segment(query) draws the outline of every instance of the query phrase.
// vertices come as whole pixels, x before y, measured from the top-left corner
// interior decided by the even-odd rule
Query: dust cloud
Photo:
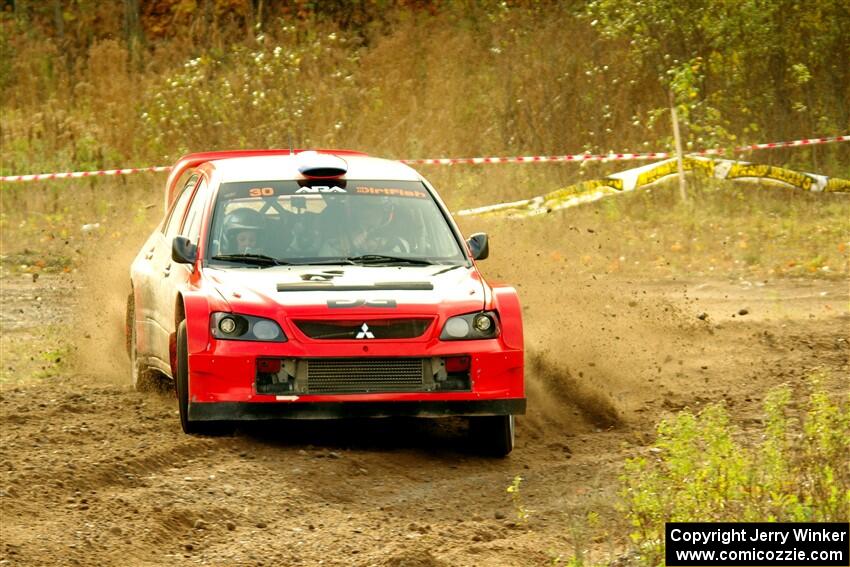
[[[117,235],[106,231],[92,236],[84,259],[75,278],[72,319],[77,324],[70,327],[76,329],[69,338],[73,346],[73,367],[76,372],[90,377],[97,383],[124,385],[130,386],[131,382],[125,330],[127,301],[130,290],[130,265],[153,228],[136,226]]]
[[[591,429],[608,429],[637,419],[642,407],[660,393],[662,368],[691,348],[708,329],[665,295],[684,296],[684,287],[673,284],[659,296],[657,285],[600,270],[586,269],[580,263],[579,256],[565,251],[588,250],[600,237],[586,231],[562,231],[551,234],[554,219],[518,221],[492,220],[474,222],[491,235],[491,258],[479,264],[488,279],[510,283],[517,288],[523,308],[526,344],[526,377],[529,413],[525,421],[531,428],[561,434]],[[617,235],[612,231],[606,238],[616,239]]]

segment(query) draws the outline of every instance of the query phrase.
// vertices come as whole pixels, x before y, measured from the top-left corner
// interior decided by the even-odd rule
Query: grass
[[[2,351],[2,365],[0,365],[0,388],[58,378],[68,374],[73,347],[65,339],[66,330],[64,325],[52,325],[41,329],[35,334],[4,331],[0,337],[0,351]]]
[[[511,484],[506,488],[506,492],[510,495],[517,521],[521,525],[526,524],[532,512],[526,508],[522,498],[521,485],[524,479],[518,475],[514,477],[514,478]]]
[[[720,404],[713,404],[698,414],[685,411],[659,424],[655,443],[646,454],[628,460],[622,478],[625,513],[632,527],[630,537],[642,565],[662,565],[664,556],[663,533],[665,521],[689,522],[751,521],[806,522],[847,521],[850,514],[850,425],[850,398],[838,399],[829,395],[822,385],[823,376],[812,375],[808,386],[809,392],[798,417],[795,413],[791,388],[787,386],[773,390],[765,397],[762,427],[745,435],[731,423],[726,409]]]
[[[110,25],[123,17],[120,3],[97,6],[97,18],[72,2],[66,16],[77,18],[64,39],[54,36],[52,11],[43,13],[42,28],[0,12],[0,41],[3,126],[0,130],[0,173],[92,169],[171,162],[184,152],[225,148],[309,146],[351,147],[390,157],[547,154],[671,149],[666,94],[653,72],[630,57],[628,43],[601,35],[582,2],[543,5],[495,2],[447,2],[427,8],[385,7],[370,25],[352,27],[308,14],[268,16],[261,27],[237,25],[197,38],[198,27],[180,31],[178,14],[161,14],[170,38],[155,34],[143,49],[121,40]],[[759,136],[746,142],[843,133],[845,112],[830,101],[846,99],[837,77],[825,66],[811,69],[807,95],[811,102],[804,111],[774,93],[776,86],[762,82],[743,86],[743,92],[712,93],[716,124],[683,124],[687,141],[703,147],[700,131],[720,125],[731,133]],[[848,143],[777,151],[766,154],[770,164],[795,163],[832,175],[848,175]],[[527,196],[528,184],[493,182],[488,174],[474,174],[490,200]],[[550,188],[606,169],[593,164],[580,169],[558,167],[540,168]],[[728,118],[739,115],[742,95],[749,101],[768,100],[772,103],[734,124]],[[453,186],[454,173],[443,168],[434,181]],[[822,57],[841,65],[841,53],[822,53]],[[499,173],[514,176],[507,165]]]
[[[789,189],[710,181],[690,184],[691,202],[680,204],[672,183],[537,217],[519,220],[460,218],[465,231],[488,230],[496,235],[509,234],[521,222],[521,231],[538,240],[540,252],[562,268],[596,273],[653,274],[657,276],[759,278],[792,277],[841,279],[850,276],[850,227],[845,220],[850,216],[850,199],[841,194],[808,194]],[[10,270],[29,272],[56,272],[77,270],[96,247],[138,247],[158,220],[161,213],[162,176],[142,174],[129,179],[105,179],[88,182],[62,181],[3,188],[0,209],[1,262]],[[471,196],[454,188],[437,186],[454,210],[470,203]],[[479,171],[452,171],[453,178],[459,187],[469,187],[481,176]],[[526,171],[509,171],[509,176],[518,180],[524,174],[530,182],[542,174],[531,164]],[[482,204],[488,195],[478,194],[474,204]],[[543,181],[534,181],[540,189]]]
[[[540,255],[550,260],[556,269],[597,274],[620,274],[638,277],[725,278],[767,279],[791,277],[845,279],[849,276],[848,255],[850,248],[850,200],[845,195],[804,193],[791,189],[716,181],[695,180],[689,184],[690,202],[680,203],[673,181],[633,193],[607,197],[601,201],[543,215],[514,220],[486,218],[463,218],[462,225],[470,230],[486,230],[497,234],[514,232],[536,242]]]
[[[0,171],[5,174],[168,164],[184,152],[225,148],[305,146],[348,147],[395,158],[667,150],[670,139],[666,120],[650,119],[668,104],[655,79],[625,56],[627,45],[601,36],[579,4],[559,3],[542,8],[522,3],[450,3],[433,10],[401,8],[385,10],[368,25],[345,26],[307,11],[297,16],[268,8],[262,28],[221,18],[214,34],[198,38],[196,29],[154,40],[142,50],[117,39],[106,23],[122,21],[121,4],[99,6],[93,15],[68,8],[88,30],[68,28],[65,46],[34,20],[28,26],[7,13],[0,14],[0,49],[4,57]],[[695,189],[693,210],[678,205],[674,191],[661,188],[555,214],[558,230],[581,224],[614,234],[594,250],[583,251],[573,268],[601,271],[630,271],[636,261],[661,273],[733,271],[737,274],[847,276],[847,200],[837,196],[792,194],[786,191],[752,191],[725,184]],[[0,189],[0,231],[4,264],[31,270],[75,270],[91,241],[80,229],[96,222],[116,245],[127,232],[151,225],[159,213],[164,175],[140,174],[127,177],[3,185]],[[622,163],[423,167],[453,209],[526,198],[620,170]],[[850,176],[850,143],[762,152],[757,158],[768,163],[816,164],[818,173]],[[756,131],[772,140],[777,115],[749,116],[746,124],[724,124],[731,131]],[[794,136],[837,133],[838,125],[794,110],[795,124],[824,124],[825,131],[795,131]],[[810,83],[824,89],[812,95],[830,100],[833,78],[814,68]],[[53,23],[53,13],[30,10],[46,27]],[[570,251],[553,247],[549,252],[569,259]],[[669,225],[660,239],[646,237]]]
[[[148,174],[142,174],[132,179],[103,179],[87,181],[70,180],[0,187],[0,263],[12,273],[41,273],[76,272],[91,256],[119,247],[138,247],[156,224],[162,212],[161,192],[165,179]]]

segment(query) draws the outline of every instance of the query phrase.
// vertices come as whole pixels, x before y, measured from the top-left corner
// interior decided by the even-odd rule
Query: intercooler
[[[451,360],[465,359],[467,366],[460,369],[447,367],[445,358],[414,358],[394,357],[372,358],[323,358],[295,359],[267,358],[257,360],[256,392],[263,394],[349,394],[427,392],[443,390],[460,391],[469,390],[471,385],[467,357],[461,356]]]
[[[306,393],[325,393],[332,394],[423,391],[431,388],[426,388],[426,361],[422,359],[398,358],[380,358],[376,359],[306,359]],[[434,380],[429,380],[431,387]]]

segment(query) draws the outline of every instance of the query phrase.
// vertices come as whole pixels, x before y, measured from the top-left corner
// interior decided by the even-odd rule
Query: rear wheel
[[[126,316],[127,336],[127,350],[130,361],[131,377],[132,385],[135,390],[140,392],[155,391],[160,389],[160,375],[154,370],[146,366],[143,362],[139,360],[137,349],[137,334],[135,320],[135,313],[134,294],[131,292],[127,300]]]
[[[176,350],[177,366],[175,376],[175,386],[177,395],[180,420],[183,432],[187,434],[218,435],[229,433],[232,428],[231,424],[224,422],[190,421],[188,414],[189,389],[188,354],[187,328],[185,319],[178,324],[176,342]]]
[[[488,456],[503,457],[509,454],[514,447],[515,433],[515,419],[513,415],[501,415],[497,416],[476,416],[470,418],[470,438],[476,451]]]

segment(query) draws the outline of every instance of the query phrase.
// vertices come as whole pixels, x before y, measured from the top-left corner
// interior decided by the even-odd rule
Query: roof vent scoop
[[[347,172],[348,166],[346,161],[337,155],[329,154],[324,154],[313,151],[305,151],[297,154],[296,158],[299,172],[306,177],[322,179],[335,178],[341,177]]]

